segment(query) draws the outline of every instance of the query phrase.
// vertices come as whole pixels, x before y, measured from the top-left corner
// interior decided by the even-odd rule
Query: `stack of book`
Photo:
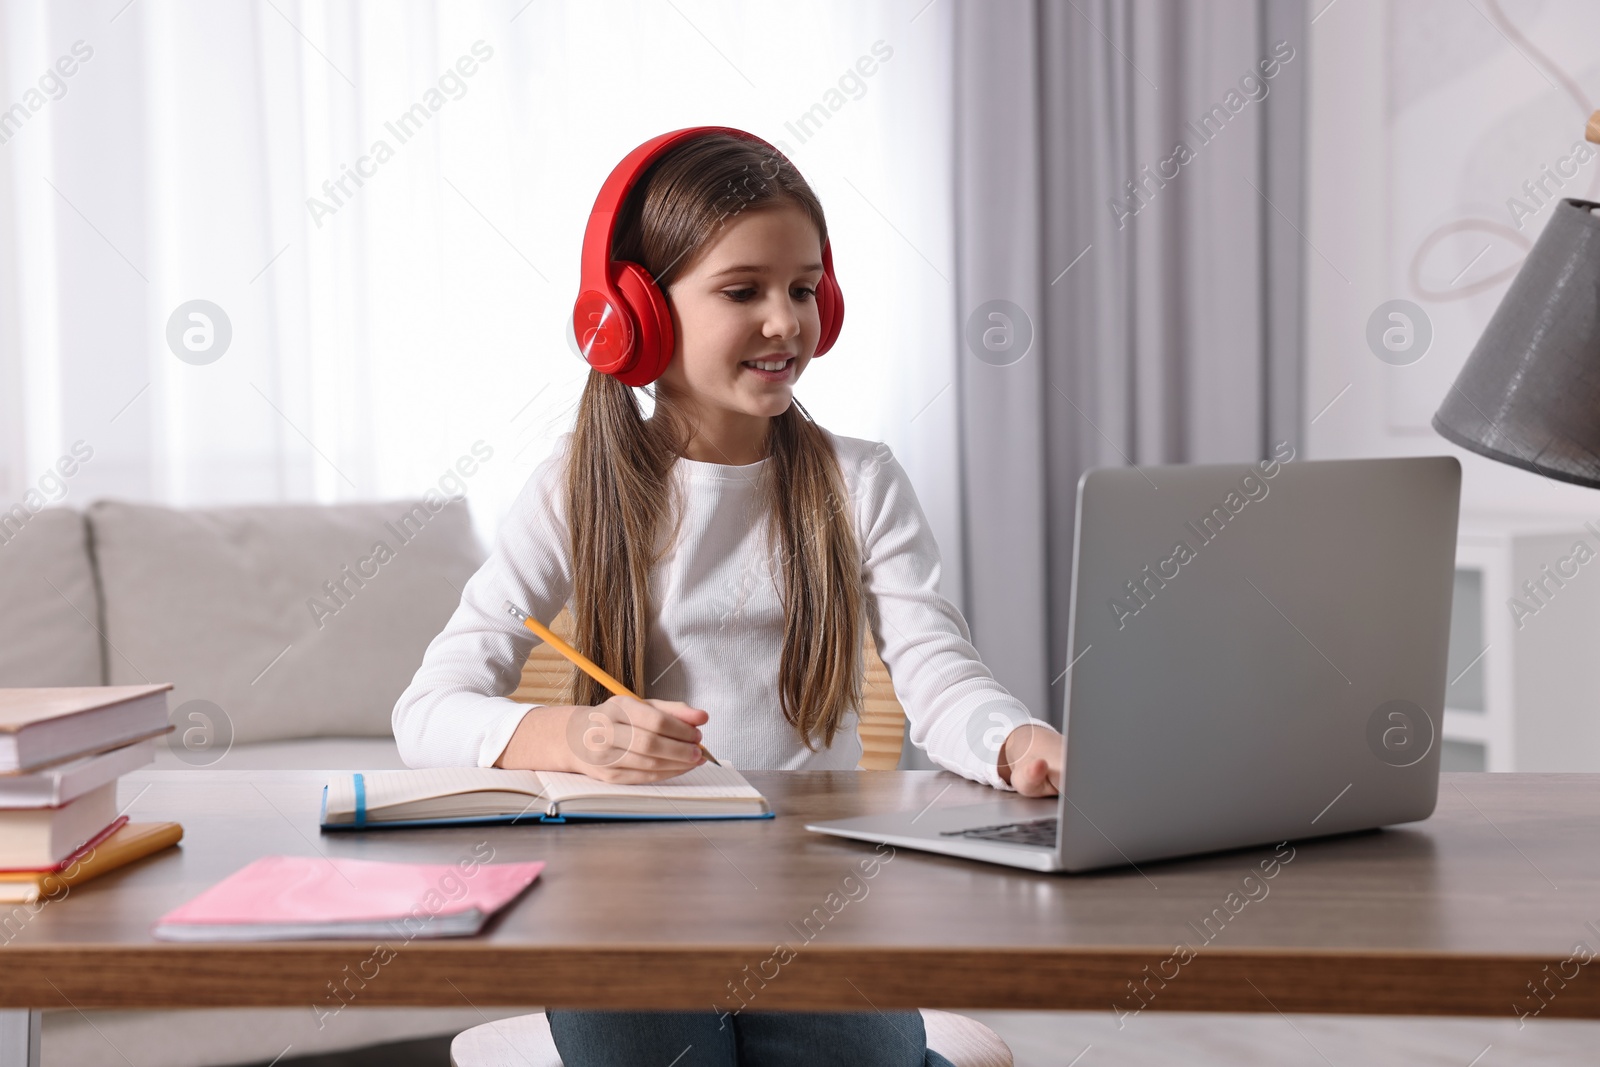
[[[55,900],[70,887],[175,843],[183,833],[177,823],[132,824],[117,808],[118,778],[152,761],[155,739],[169,731],[167,696],[171,683],[154,685],[0,689],[0,903],[32,903],[45,896]]]

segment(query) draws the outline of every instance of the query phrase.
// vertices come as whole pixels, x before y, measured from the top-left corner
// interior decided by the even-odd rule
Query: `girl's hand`
[[[534,708],[525,715],[496,765],[501,767],[567,771],[621,784],[651,783],[679,775],[704,761],[699,746],[701,735],[697,727],[710,719],[708,713],[679,701],[639,700],[624,696],[614,696],[594,707],[571,705]]]
[[[1061,787],[1064,747],[1062,735],[1053,729],[1028,722],[1008,734],[997,758],[997,770],[1001,778],[1025,796],[1041,797],[1058,795]]]
[[[696,727],[709,720],[708,713],[681,702],[614,696],[594,707],[574,707],[565,732],[575,764],[571,769],[604,781],[628,784],[649,783],[682,774],[705,761],[699,747],[701,733]]]

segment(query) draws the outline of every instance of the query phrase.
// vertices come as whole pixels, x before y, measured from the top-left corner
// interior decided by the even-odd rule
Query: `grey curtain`
[[[1059,723],[1064,690],[1076,488],[1080,475],[1092,466],[1254,461],[1285,440],[1301,449],[1301,272],[1308,250],[1300,233],[1308,17],[1302,0],[957,0],[953,38],[958,304],[963,342],[959,367],[963,601],[976,645],[996,676],[1037,714]]]

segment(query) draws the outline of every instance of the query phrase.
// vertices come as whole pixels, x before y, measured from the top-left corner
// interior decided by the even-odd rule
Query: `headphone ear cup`
[[[830,268],[821,277],[816,292],[820,324],[819,340],[812,359],[823,355],[832,347],[840,332],[844,313],[842,292]]]
[[[613,374],[630,387],[648,385],[657,379],[671,360],[675,344],[675,335],[670,312],[663,294],[647,271],[637,264],[625,261],[617,261],[612,263],[612,280],[616,290],[623,298],[628,312],[632,314],[636,327],[633,351],[624,366]]]

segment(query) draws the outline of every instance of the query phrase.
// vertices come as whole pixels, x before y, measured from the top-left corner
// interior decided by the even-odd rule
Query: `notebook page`
[[[543,795],[537,772],[496,768],[448,767],[408,770],[390,770],[363,772],[367,811],[387,806],[462,793],[489,790],[526,793],[532,798]],[[329,813],[353,813],[355,809],[354,775],[344,774],[328,780],[327,809]]]
[[[603,782],[581,774],[561,772],[538,772],[545,785],[545,795],[554,802],[583,798],[641,796],[656,796],[663,800],[741,798],[760,800],[762,795],[733,767],[706,762],[683,774],[659,783],[630,785]]]

